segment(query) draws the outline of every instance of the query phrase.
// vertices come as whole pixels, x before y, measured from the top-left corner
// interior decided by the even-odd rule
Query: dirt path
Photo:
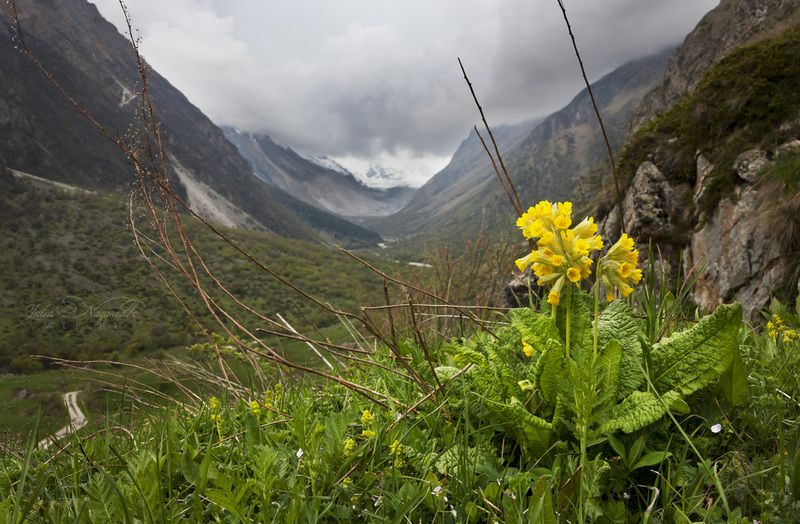
[[[60,429],[55,433],[41,440],[37,446],[41,449],[46,449],[54,442],[85,426],[88,422],[85,416],[78,405],[77,400],[78,391],[74,391],[63,394],[63,398],[69,414],[70,420],[69,424]]]

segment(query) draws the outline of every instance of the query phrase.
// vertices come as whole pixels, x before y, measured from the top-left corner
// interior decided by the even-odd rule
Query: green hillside
[[[0,370],[35,370],[39,365],[22,355],[39,354],[82,359],[99,357],[127,359],[143,351],[186,344],[192,340],[198,330],[140,255],[127,226],[127,200],[119,195],[59,189],[51,185],[3,175],[0,211],[0,267],[4,268],[0,276]],[[294,283],[342,309],[351,310],[374,299],[382,299],[382,280],[332,248],[251,231],[225,230],[228,234],[264,263]],[[269,314],[280,313],[298,328],[330,325],[336,318],[313,306],[246,261],[201,225],[187,221],[187,230],[210,267],[230,289],[256,310]],[[205,310],[197,298],[189,302],[194,312]],[[123,313],[119,318],[103,320],[103,314],[113,311]],[[181,297],[194,297],[186,285],[179,287]]]

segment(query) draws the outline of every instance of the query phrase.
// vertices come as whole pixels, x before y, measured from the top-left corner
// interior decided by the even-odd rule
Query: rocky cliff
[[[687,96],[637,130],[626,145],[620,163],[624,183],[623,220],[626,229],[644,248],[650,240],[658,244],[661,253],[698,279],[692,295],[696,303],[707,311],[724,302],[738,299],[750,319],[755,319],[773,295],[792,295],[797,291],[797,252],[800,247],[800,97],[797,87],[800,83],[800,28],[791,28],[775,36],[765,35],[756,42],[736,49],[709,70]],[[616,235],[619,229],[619,211],[610,189],[595,209],[607,234]]]
[[[720,4],[708,13],[687,36],[682,44],[670,57],[664,76],[655,88],[645,97],[632,120],[634,128],[644,124],[657,114],[671,107],[695,88],[709,69],[736,48],[777,34],[800,21],[800,13],[798,0],[721,0]]]

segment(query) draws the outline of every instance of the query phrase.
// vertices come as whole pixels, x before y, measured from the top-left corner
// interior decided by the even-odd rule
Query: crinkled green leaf
[[[617,399],[622,399],[640,387],[644,381],[642,362],[642,330],[634,318],[630,307],[625,301],[614,301],[599,315],[598,330],[598,347],[603,347],[611,340],[618,340],[622,349],[622,354],[620,363],[619,384]]]
[[[557,328],[562,342],[566,343],[566,334],[567,300],[570,300],[570,356],[578,359],[586,351],[591,351],[593,344],[593,333],[592,328],[594,305],[594,299],[587,293],[570,285],[566,288],[557,311]]]
[[[675,403],[681,403],[680,393],[674,391],[670,391],[662,395],[663,402],[652,392],[635,391],[627,397],[610,411],[609,417],[600,427],[600,431],[604,433],[612,433],[620,430],[626,433],[632,433],[662,418],[666,413],[667,407],[671,407]]]
[[[558,339],[559,335],[552,318],[549,316],[537,313],[529,308],[519,308],[508,311],[508,318],[513,328],[519,333],[520,337],[533,347],[537,351],[542,352],[546,347],[547,340],[552,339]]]
[[[651,353],[652,366],[651,371],[652,380],[658,392],[674,390],[686,396],[706,386],[721,375],[731,365],[738,342],[738,334],[741,324],[741,306],[737,304],[719,306],[714,313],[705,317],[687,331],[675,333],[653,346]]]
[[[556,339],[550,339],[538,361],[534,372],[536,385],[542,395],[543,400],[554,407],[560,394],[564,394],[568,392],[570,387],[570,374],[565,361],[565,355],[563,346]]]
[[[523,450],[533,457],[541,456],[548,450],[553,429],[553,425],[545,420],[529,412],[526,408],[516,397],[512,397],[508,403],[495,402],[486,400],[487,408],[497,415],[497,421],[512,431],[523,446]]]

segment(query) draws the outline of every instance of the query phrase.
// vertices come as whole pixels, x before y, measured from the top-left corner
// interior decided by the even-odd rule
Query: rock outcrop
[[[639,246],[644,254],[649,238],[658,241],[662,254],[668,257],[678,254],[676,248],[680,249],[684,275],[699,275],[691,297],[703,310],[710,311],[720,304],[735,300],[742,303],[746,318],[756,320],[759,312],[768,305],[774,291],[793,287],[791,261],[765,211],[771,198],[763,188],[761,178],[778,156],[800,154],[800,141],[792,140],[769,152],[756,149],[746,151],[737,157],[732,167],[739,177],[739,183],[731,195],[723,199],[708,216],[703,215],[701,203],[707,187],[708,175],[714,168],[700,152],[697,157],[697,174],[694,186],[668,179],[651,161],[642,163],[624,198],[624,220],[626,231],[644,244]],[[616,206],[600,224],[601,232],[611,239],[619,234],[618,211]]]

